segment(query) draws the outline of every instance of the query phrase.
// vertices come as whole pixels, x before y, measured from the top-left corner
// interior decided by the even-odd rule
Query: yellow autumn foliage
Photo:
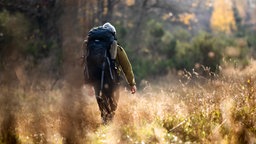
[[[196,21],[196,17],[195,14],[191,13],[183,13],[185,14],[181,14],[179,15],[179,19],[183,24],[187,25],[190,25],[191,21]]]
[[[126,0],[126,4],[127,6],[131,6],[135,4],[135,0]]]
[[[231,33],[231,31],[236,29],[236,25],[234,16],[232,8],[232,1],[230,0],[215,0],[213,6],[214,8],[211,19],[211,27],[213,31],[219,31],[229,33]]]

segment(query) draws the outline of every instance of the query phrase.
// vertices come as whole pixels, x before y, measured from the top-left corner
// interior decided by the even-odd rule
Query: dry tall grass
[[[101,125],[100,114],[94,97],[89,95],[87,91],[81,85],[80,89],[74,88],[63,81],[58,87],[53,88],[45,81],[27,88],[19,86],[13,87],[1,85],[0,90],[0,119],[1,127],[0,143],[20,143],[24,144],[41,143],[59,144],[66,143],[109,143],[113,144],[118,143],[122,144],[137,143],[209,143],[256,143],[256,108],[255,83],[256,79],[255,74],[256,72],[255,61],[250,66],[243,70],[229,68],[223,69],[220,75],[211,80],[207,80],[199,76],[195,73],[189,74],[181,81],[177,81],[168,76],[155,83],[146,82],[141,90],[137,94],[132,95],[123,88],[119,101],[119,105],[113,122],[108,125]],[[200,83],[195,81],[200,78]]]

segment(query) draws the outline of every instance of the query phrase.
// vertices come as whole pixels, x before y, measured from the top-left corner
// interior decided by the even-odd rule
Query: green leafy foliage
[[[141,50],[143,57],[138,57],[134,56],[133,63],[136,75],[139,81],[145,78],[154,76],[155,75],[163,75],[172,69],[182,70],[185,69],[191,71],[194,69],[203,74],[206,67],[209,72],[218,73],[220,65],[231,65],[235,66],[244,67],[248,64],[248,46],[246,43],[246,39],[238,37],[228,35],[220,33],[216,34],[212,34],[205,32],[200,32],[193,36],[188,33],[185,29],[179,28],[173,32],[163,31],[163,26],[159,23],[152,20],[148,23],[149,35],[145,39],[147,46]],[[132,51],[128,51],[129,55],[137,55]]]
[[[45,3],[35,2],[36,3],[30,2],[26,3],[10,1],[11,2],[3,2],[3,8],[0,12],[0,47],[1,45],[0,54],[1,55],[0,62],[1,62],[0,66],[4,68],[4,63],[9,57],[13,57],[18,58],[25,60],[26,59],[31,60],[32,64],[39,64],[41,60],[51,57],[52,61],[50,65],[52,65],[52,69],[57,70],[61,63],[62,56],[60,44],[60,36],[57,29],[57,21],[60,14],[60,10],[57,3],[54,5],[55,1]],[[34,4],[37,4],[37,6],[33,7]]]
[[[222,54],[222,52],[221,48],[218,48],[214,47],[215,41],[214,37],[206,33],[202,33],[192,39],[190,43],[185,43],[179,42],[178,48],[178,53],[176,57],[176,65],[175,65],[177,69],[184,69],[191,70],[195,68],[196,64],[205,66],[210,68],[212,72],[216,72],[217,70],[217,66],[220,65],[222,57],[221,52]]]

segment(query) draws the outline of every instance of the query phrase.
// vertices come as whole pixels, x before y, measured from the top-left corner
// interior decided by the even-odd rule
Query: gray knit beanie
[[[107,29],[114,33],[115,35],[116,31],[115,27],[108,22],[106,22],[103,26],[103,28]]]

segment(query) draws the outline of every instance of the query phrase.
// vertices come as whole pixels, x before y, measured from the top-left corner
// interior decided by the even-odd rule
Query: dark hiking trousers
[[[119,75],[118,75],[116,70],[112,68],[110,72],[110,66],[106,65],[104,72],[104,75],[101,67],[98,68],[91,65],[88,65],[89,71],[88,71],[90,76],[88,80],[88,82],[92,84],[94,88],[95,92],[96,99],[101,113],[102,122],[105,124],[112,120],[113,117],[117,108],[117,104],[119,97]],[[103,85],[101,84],[102,80],[102,75],[103,77]]]
[[[119,84],[111,82],[104,82],[103,89],[101,90],[100,86],[100,82],[97,82],[97,85],[95,82],[94,88],[95,90],[95,94],[99,109],[100,109],[102,121],[105,124],[111,121],[113,118],[115,114],[115,110],[117,109],[117,105],[119,97]]]

